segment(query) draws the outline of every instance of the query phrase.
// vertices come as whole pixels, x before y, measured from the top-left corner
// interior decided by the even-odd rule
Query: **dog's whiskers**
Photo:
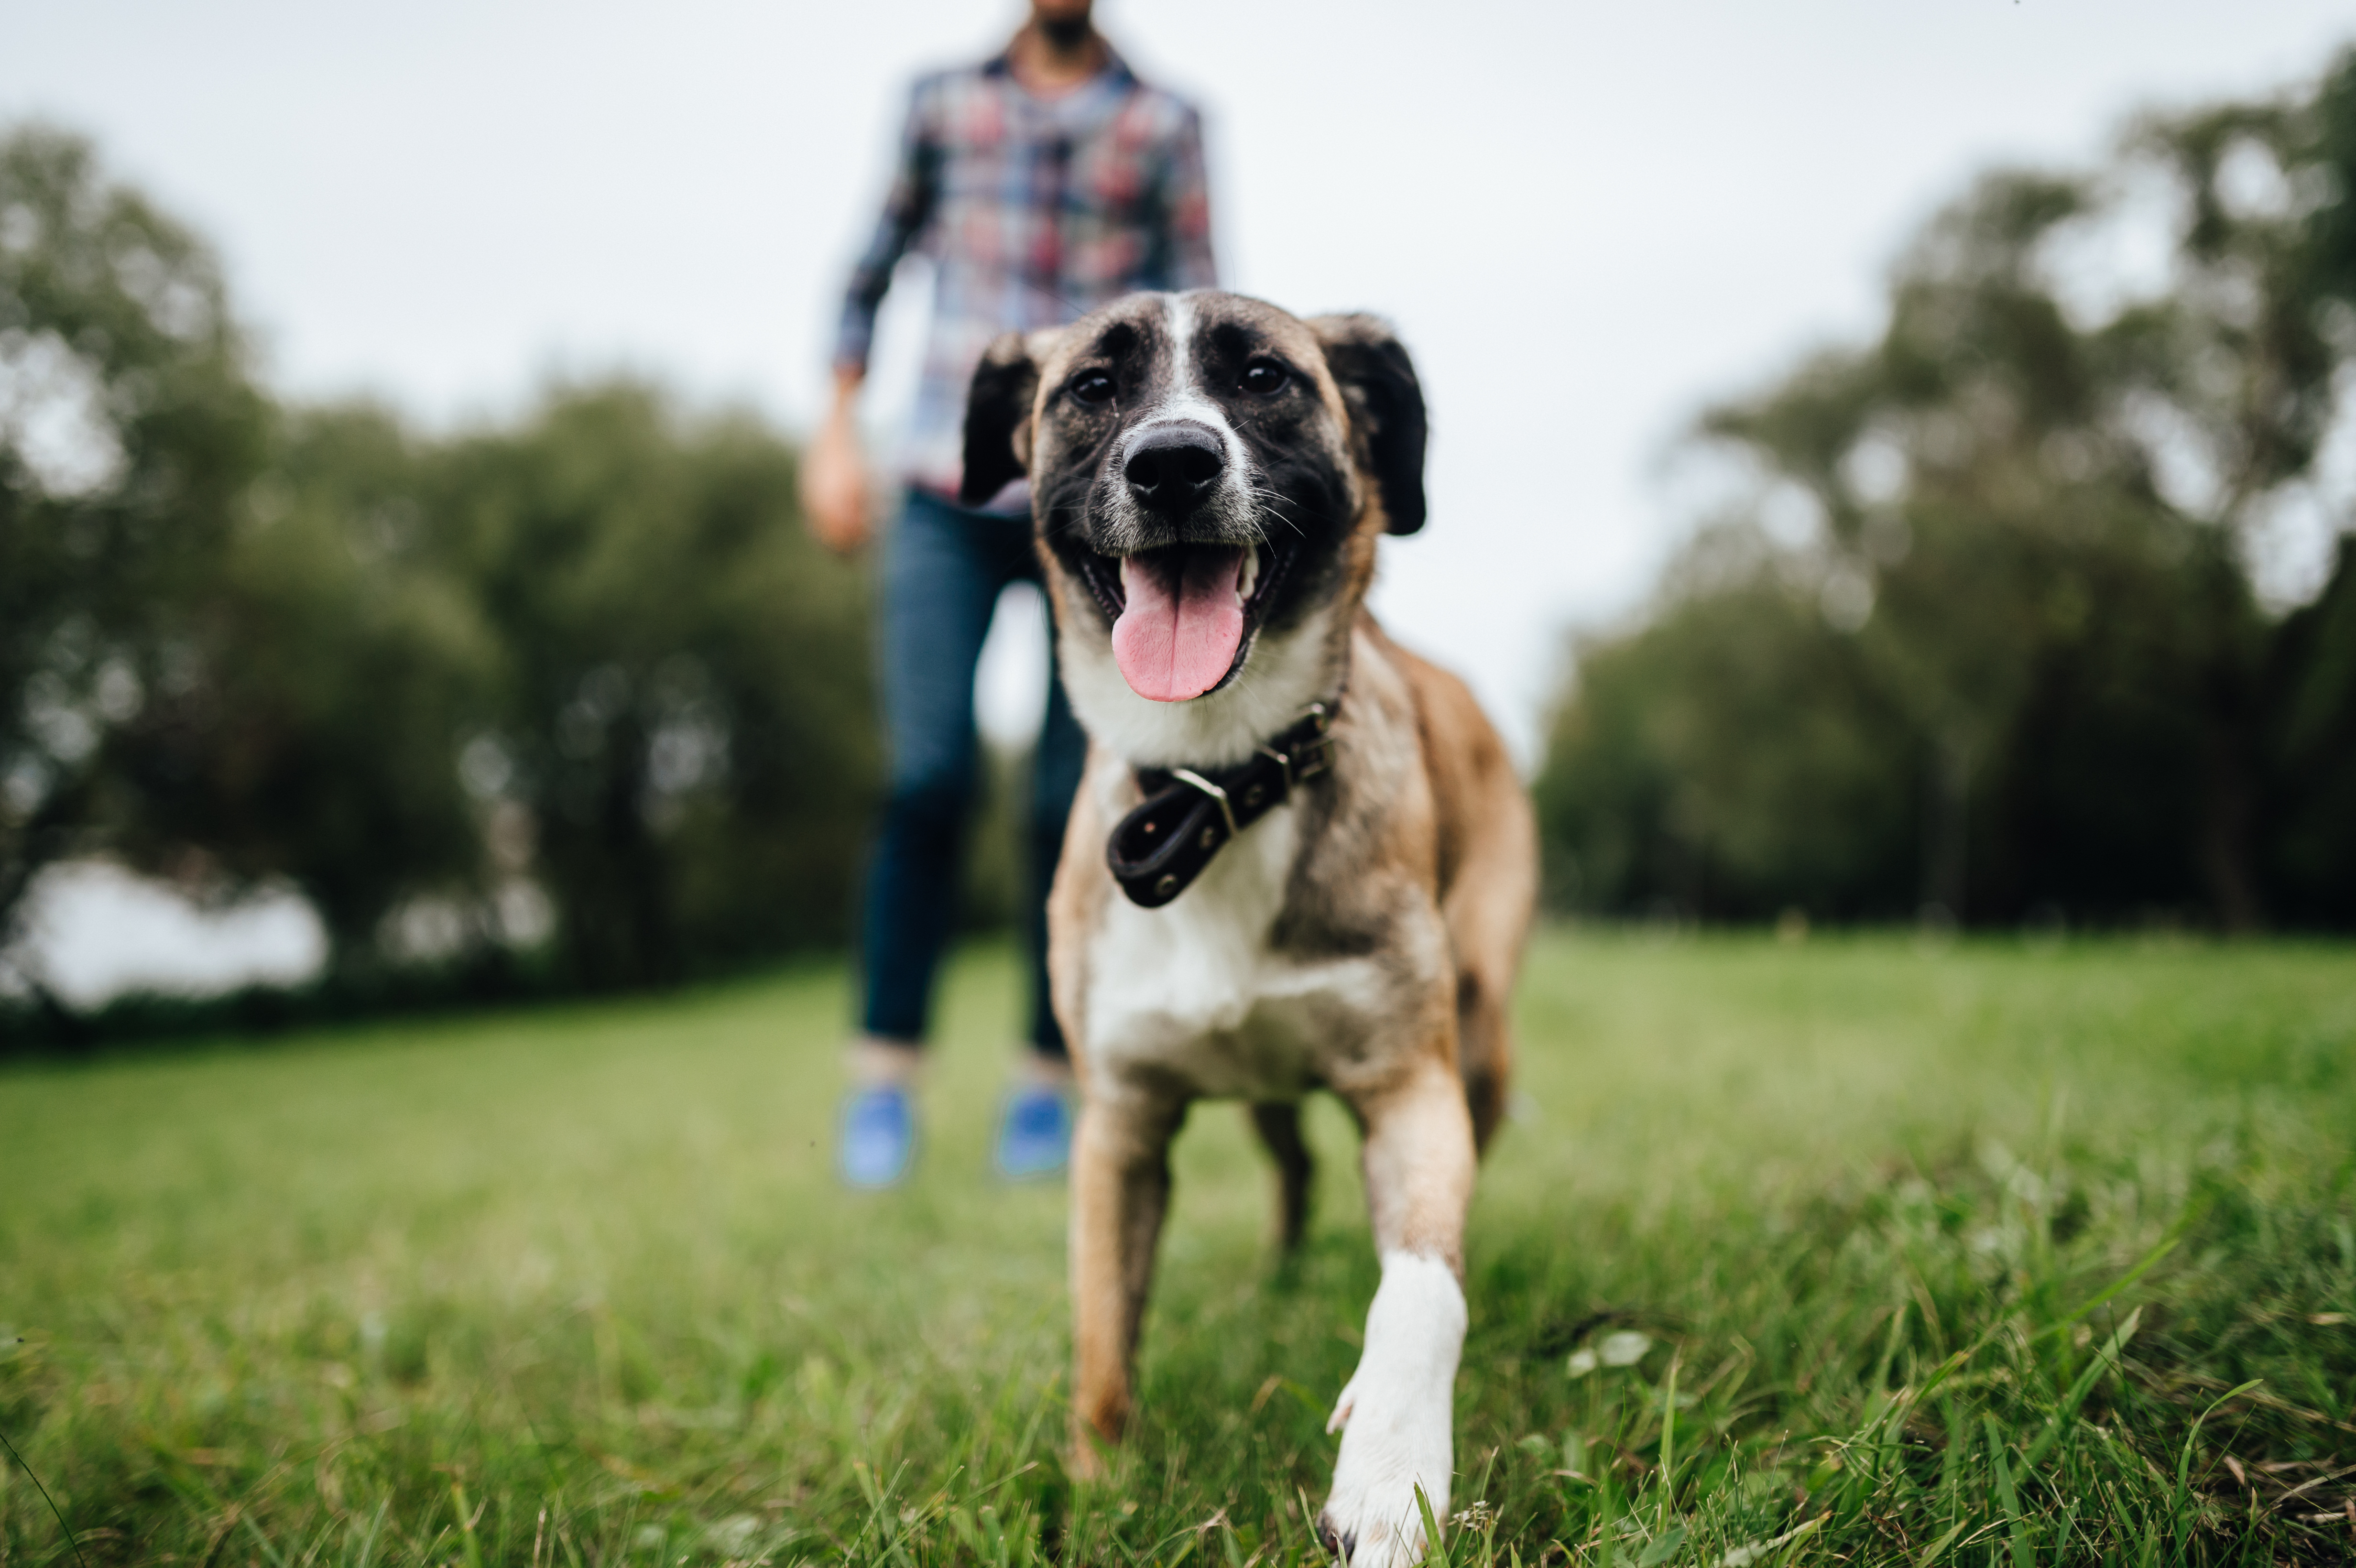
[[[1260,501],[1264,514],[1272,515],[1299,536],[1306,538],[1305,531],[1296,520],[1286,515],[1284,508],[1298,505],[1293,500],[1274,490],[1259,485],[1248,485],[1247,493]]]

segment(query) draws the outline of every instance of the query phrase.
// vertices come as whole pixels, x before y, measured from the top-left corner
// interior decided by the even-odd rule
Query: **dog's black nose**
[[[1205,425],[1182,421],[1151,425],[1134,438],[1124,468],[1124,475],[1137,502],[1151,509],[1174,515],[1193,510],[1218,481],[1225,467],[1224,447],[1216,432]]]

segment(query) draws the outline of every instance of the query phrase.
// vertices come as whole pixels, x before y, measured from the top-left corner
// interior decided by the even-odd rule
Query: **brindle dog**
[[[1415,1489],[1444,1521],[1451,1485],[1451,1389],[1466,1327],[1462,1242],[1477,1157],[1503,1112],[1511,1053],[1505,1013],[1535,895],[1535,833],[1527,801],[1499,738],[1462,682],[1391,643],[1364,607],[1382,534],[1412,532],[1423,523],[1424,403],[1409,357],[1384,324],[1363,315],[1301,319],[1248,297],[1206,293],[1131,295],[1066,328],[1001,337],[976,371],[967,416],[965,497],[977,502],[1027,474],[1065,684],[1092,745],[1049,905],[1051,985],[1084,1093],[1073,1157],[1070,1268],[1076,1313],[1075,1469],[1100,1472],[1096,1439],[1118,1440],[1132,1407],[1131,1363],[1170,1185],[1166,1148],[1194,1099],[1242,1098],[1280,1171],[1280,1226],[1288,1245],[1301,1237],[1311,1171],[1297,1106],[1312,1088],[1336,1093],[1362,1126],[1364,1176],[1382,1269],[1356,1372],[1341,1391],[1328,1428],[1345,1427],[1320,1531],[1358,1565],[1412,1562],[1426,1548]],[[1179,810],[1215,851],[1188,883],[1116,880],[1107,835],[1151,833]],[[1265,806],[1249,821],[1223,781]]]

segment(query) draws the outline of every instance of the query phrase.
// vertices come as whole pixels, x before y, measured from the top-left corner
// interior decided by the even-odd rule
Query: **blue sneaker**
[[[995,1164],[1000,1174],[1012,1181],[1047,1177],[1062,1173],[1068,1166],[1073,1126],[1071,1107],[1064,1093],[1043,1084],[1029,1083],[1012,1091],[1004,1104],[995,1150]]]
[[[855,1091],[843,1103],[840,1152],[840,1172],[844,1182],[854,1189],[873,1189],[893,1187],[905,1176],[913,1158],[916,1136],[913,1105],[907,1090],[899,1084],[884,1084]]]

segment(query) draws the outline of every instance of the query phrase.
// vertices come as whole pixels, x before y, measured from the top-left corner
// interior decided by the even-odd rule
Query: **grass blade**
[[[1679,1355],[1673,1352],[1665,1378],[1664,1426],[1662,1438],[1661,1479],[1663,1490],[1658,1510],[1658,1530],[1665,1531],[1675,1489],[1675,1448],[1676,1409],[1676,1390],[1679,1369]]]
[[[2200,1431],[2211,1415],[2223,1404],[2261,1386],[2264,1379],[2253,1379],[2221,1396],[2197,1417],[2188,1434],[2180,1454],[2176,1480],[2179,1504],[2190,1490],[2190,1469]]]
[[[483,1568],[482,1554],[467,1498],[462,1484],[454,1477],[450,1482],[454,1510],[461,1535],[463,1554],[466,1568]]]
[[[370,1520],[368,1532],[361,1544],[353,1568],[369,1568],[380,1535],[391,1507],[390,1499],[380,1501]]]
[[[1419,1483],[1415,1488],[1416,1502],[1426,1533],[1426,1552],[1423,1562],[1431,1568],[1450,1568],[1450,1560],[1428,1498]]]
[[[33,1482],[59,1525],[78,1563],[87,1567],[78,1540],[38,1476],[27,1465],[5,1435],[0,1435],[0,1446],[5,1446],[9,1456]]]
[[[2035,1557],[2030,1549],[2029,1525],[2023,1516],[2006,1456],[2006,1445],[2003,1432],[1993,1415],[1983,1415],[1998,1499],[2009,1524],[2009,1544],[2015,1568],[2035,1568]]]
[[[1969,1520],[1960,1520],[1915,1559],[1915,1568],[1931,1568],[1946,1550],[1968,1526]]]
[[[2115,1368],[2124,1346],[2131,1338],[2138,1326],[2142,1308],[2138,1306],[2101,1347],[2092,1363],[2072,1384],[2021,1460],[2024,1472],[2034,1468],[2058,1439],[2104,1372]]]
[[[2188,1208],[2156,1247],[2111,1285],[2040,1330],[2034,1338],[2044,1338],[2063,1331],[2139,1281],[2179,1244],[2193,1224],[2207,1211],[2205,1203]]]

